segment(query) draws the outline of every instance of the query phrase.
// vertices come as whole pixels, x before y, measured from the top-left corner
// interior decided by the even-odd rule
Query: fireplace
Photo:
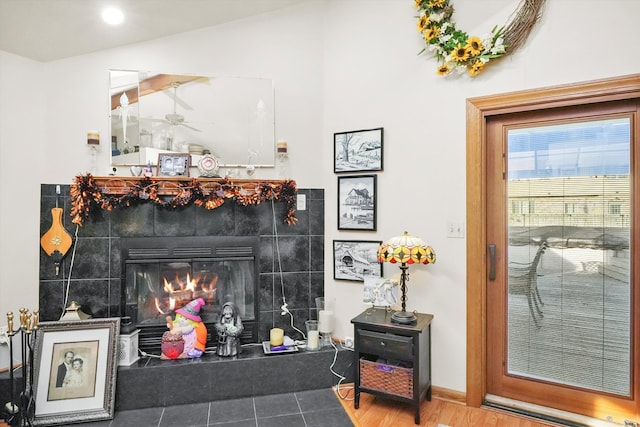
[[[75,236],[76,257],[65,256],[58,271],[52,259],[41,249],[39,268],[39,305],[41,321],[56,321],[70,301],[77,301],[85,312],[96,318],[121,317],[125,315],[122,301],[126,267],[121,246],[127,241],[161,238],[171,243],[184,239],[191,243],[188,248],[203,248],[193,243],[204,237],[229,238],[235,243],[246,237],[259,242],[259,248],[247,243],[238,243],[240,247],[252,246],[258,270],[258,293],[254,295],[253,310],[244,316],[257,316],[254,323],[244,318],[245,331],[252,330],[252,342],[268,341],[270,329],[276,327],[283,328],[288,336],[298,337],[291,325],[291,317],[281,315],[284,293],[296,327],[304,331],[306,319],[318,319],[315,298],[324,296],[324,189],[300,189],[307,199],[306,210],[296,211],[297,223],[291,226],[283,225],[280,219],[284,213],[282,203],[263,203],[259,205],[244,205],[228,202],[212,210],[192,205],[176,210],[145,203],[133,204],[125,208],[102,211],[84,223]],[[194,363],[187,361],[165,361],[154,358],[142,358],[131,366],[119,366],[116,400],[116,410],[136,409],[161,405],[179,405],[329,387],[335,383],[335,376],[327,369],[317,368],[334,364],[334,370],[346,376],[346,382],[353,382],[353,352],[341,349],[336,362],[331,351],[299,352],[278,356],[264,356],[260,346],[245,346],[242,357],[222,357],[209,353]],[[40,236],[51,227],[51,208],[65,206],[64,223],[70,233],[76,228],[71,224],[69,190],[69,184],[41,184]],[[148,258],[138,257],[137,262],[165,262],[169,248],[164,252],[145,243],[141,246]],[[184,382],[185,378],[193,379],[193,393],[166,393]],[[186,257],[195,260],[221,257],[219,249],[210,249],[203,257],[201,252]],[[239,248],[224,254],[224,258],[237,259]],[[216,283],[217,297],[222,293],[221,276]],[[156,326],[159,335],[168,329],[164,323]],[[0,402],[5,387],[0,374]],[[151,249],[162,253],[157,256],[150,256]],[[230,247],[225,242],[213,248]],[[278,242],[273,232],[277,226]],[[158,356],[160,351],[146,351]]]
[[[324,191],[320,189],[302,189],[297,192],[307,197],[307,209],[296,211],[297,223],[291,226],[281,223],[285,207],[279,202],[244,206],[230,201],[212,210],[193,205],[178,209],[155,206],[151,203],[133,204],[127,208],[99,211],[79,228],[75,241],[76,257],[71,252],[63,259],[57,275],[53,259],[40,250],[39,307],[41,321],[57,321],[70,301],[78,301],[82,310],[95,318],[122,317],[126,315],[122,304],[126,265],[123,259],[122,243],[130,239],[165,239],[169,242],[185,240],[198,243],[200,238],[249,238],[259,242],[253,256],[259,270],[256,279],[259,291],[254,296],[254,311],[248,310],[247,317],[257,316],[254,321],[243,318],[247,334],[257,332],[257,338],[245,336],[245,342],[261,342],[269,339],[270,328],[283,328],[288,336],[297,337],[289,316],[281,316],[284,290],[289,310],[293,313],[295,327],[304,331],[305,320],[318,318],[314,298],[324,296]],[[57,206],[65,206],[63,218],[66,229],[74,235],[75,226],[71,224],[69,190],[69,185],[42,184],[40,230],[42,236],[51,226],[51,209]],[[189,255],[192,259],[220,258],[213,249],[205,254]],[[168,330],[163,321],[155,326],[158,332]],[[216,293],[220,296],[222,282],[218,279]],[[151,261],[157,258],[149,256],[137,261]],[[278,234],[277,249],[274,231],[276,226]],[[226,253],[226,257],[233,258],[238,254]],[[57,195],[56,187],[60,187],[62,196]],[[159,355],[159,350],[146,352]],[[241,242],[238,246],[253,246]],[[149,253],[146,243],[142,248]],[[162,260],[166,255],[156,257]]]
[[[167,331],[167,317],[173,317],[175,311],[197,298],[202,298],[206,304],[198,312],[208,330],[207,348],[214,347],[217,341],[214,325],[219,318],[221,306],[228,302],[233,302],[239,310],[244,326],[244,332],[241,338],[243,343],[258,342],[258,319],[259,311],[257,295],[259,273],[258,266],[259,238],[250,236],[193,236],[189,237],[142,237],[121,239],[122,280],[121,303],[121,312],[131,319],[136,328],[140,330],[139,344],[142,351],[159,353],[162,334]]]

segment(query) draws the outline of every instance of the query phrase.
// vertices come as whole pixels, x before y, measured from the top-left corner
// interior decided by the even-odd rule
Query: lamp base
[[[417,323],[417,318],[413,313],[404,311],[397,311],[392,314],[391,318],[391,322],[399,324],[405,324],[409,325]]]

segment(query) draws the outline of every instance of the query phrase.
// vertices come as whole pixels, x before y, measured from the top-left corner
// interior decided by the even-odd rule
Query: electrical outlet
[[[302,211],[306,210],[306,195],[304,194],[298,194],[296,200],[297,198],[297,205],[296,209],[300,211]]]
[[[353,337],[345,337],[345,339],[344,346],[348,348],[352,348],[354,345]]]

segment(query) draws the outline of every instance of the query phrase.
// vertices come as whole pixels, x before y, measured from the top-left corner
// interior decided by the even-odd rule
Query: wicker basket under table
[[[360,378],[361,386],[386,393],[413,399],[413,368],[408,368],[382,363],[361,358],[360,361]]]

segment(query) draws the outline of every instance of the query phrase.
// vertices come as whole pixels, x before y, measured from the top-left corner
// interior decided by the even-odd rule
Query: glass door
[[[508,202],[508,271],[507,324],[508,345],[507,374],[526,377],[626,396],[630,394],[630,143],[630,124],[627,118],[507,130],[508,150],[507,198]]]
[[[633,312],[633,179],[632,114],[619,112],[619,106],[609,111],[562,111],[549,119],[549,112],[499,117],[488,123],[488,209],[490,220],[487,229],[494,267],[487,286],[488,364],[487,393],[493,395],[594,417],[616,419],[615,411],[603,410],[602,404],[634,407]]]

